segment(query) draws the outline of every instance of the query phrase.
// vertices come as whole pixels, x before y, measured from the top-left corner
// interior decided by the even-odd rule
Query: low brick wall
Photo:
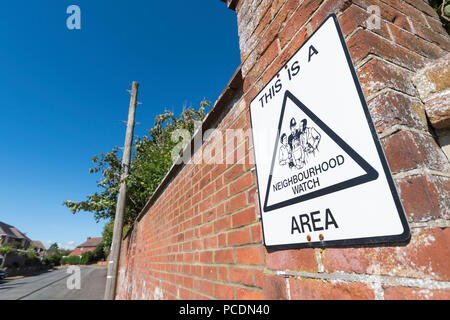
[[[298,249],[267,252],[262,243],[255,172],[250,158],[253,152],[251,137],[239,137],[237,146],[245,146],[244,156],[228,165],[189,164],[174,171],[146,207],[141,218],[123,242],[117,298],[123,299],[450,299],[450,227],[449,215],[450,165],[428,120],[427,100],[421,97],[413,79],[422,70],[450,52],[450,39],[432,8],[424,0],[276,0],[241,0],[227,2],[236,11],[241,55],[242,86],[235,90],[225,90],[224,95],[234,96],[228,106],[215,106],[212,117],[217,120],[213,127],[221,129],[248,129],[250,125],[248,106],[250,102],[308,37],[330,13],[335,13],[340,23],[365,96],[412,230],[411,240],[403,243],[318,249]],[[374,4],[380,11],[380,28],[374,29],[367,28],[367,20],[372,17],[367,8]],[[206,141],[200,149],[203,153],[216,142],[212,139]]]

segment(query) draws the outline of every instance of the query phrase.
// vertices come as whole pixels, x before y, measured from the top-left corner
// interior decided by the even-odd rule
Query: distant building
[[[103,237],[98,237],[94,238],[88,237],[86,241],[78,246],[71,252],[69,256],[79,256],[86,252],[93,252],[99,244],[103,241]]]
[[[43,245],[41,241],[32,241],[31,244],[36,250],[38,254],[41,258],[45,256],[47,251],[46,250],[45,246]]]
[[[17,242],[21,245],[19,245],[19,249],[26,249],[30,246],[31,242],[31,240],[23,233],[13,226],[7,224],[2,222],[0,222],[0,245],[3,245],[9,243]]]

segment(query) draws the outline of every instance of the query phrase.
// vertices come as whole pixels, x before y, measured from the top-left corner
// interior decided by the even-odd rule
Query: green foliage
[[[204,109],[209,105],[209,101],[203,101],[198,110],[194,108],[186,108],[177,119],[173,113],[168,111],[156,117],[154,127],[148,131],[146,136],[135,138],[130,169],[130,173],[126,180],[127,186],[127,197],[124,224],[126,225],[133,222],[168,171],[172,165],[172,150],[181,141],[172,141],[172,133],[178,129],[185,129],[192,135],[196,127],[195,123],[204,119],[205,114]],[[112,151],[93,157],[94,168],[90,168],[90,173],[95,174],[101,173],[102,177],[97,183],[99,191],[87,196],[86,200],[81,202],[65,201],[64,205],[68,207],[73,214],[83,211],[92,212],[97,222],[103,219],[113,219],[115,214],[117,197],[121,180],[121,161],[118,147],[114,147]],[[112,242],[108,238],[112,232],[112,224],[108,223],[105,229],[108,239],[104,241],[107,245]]]
[[[41,261],[34,247],[29,247],[25,252],[26,259],[25,264],[25,265],[30,266],[36,266],[41,264]]]
[[[59,249],[59,254],[64,257],[69,255],[72,251],[73,250],[67,249]]]
[[[11,242],[13,243],[8,243],[1,246],[0,247],[0,255],[1,255],[5,256],[9,254],[16,253],[19,245],[19,243],[15,242]]]
[[[48,251],[55,251],[59,250],[59,247],[57,243],[53,243],[48,249]]]
[[[450,1],[448,0],[429,0],[429,3],[438,14],[442,22],[444,27],[450,35]]]
[[[80,263],[83,265],[86,265],[91,264],[96,262],[94,253],[89,251],[87,252],[86,252],[81,255],[81,259]]]
[[[56,254],[48,255],[43,259],[43,263],[47,266],[57,266],[61,265],[61,261],[62,257],[59,253],[54,253]]]
[[[105,250],[105,244],[106,243],[102,242],[96,248],[93,253],[95,262],[105,260],[107,256],[106,257]]]
[[[79,265],[81,262],[81,257],[79,256],[69,256],[67,257],[63,257],[61,260],[61,264],[64,265]]]

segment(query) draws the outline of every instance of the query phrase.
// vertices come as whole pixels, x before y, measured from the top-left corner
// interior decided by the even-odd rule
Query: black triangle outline
[[[278,128],[277,135],[267,187],[264,205],[264,212],[272,211],[284,207],[322,196],[349,188],[375,180],[379,177],[378,172],[342,139],[330,128],[288,90],[286,90],[284,97]],[[272,179],[272,175],[279,143],[280,133],[286,105],[288,97],[317,125],[336,143],[367,173],[322,189],[268,206],[267,205]]]

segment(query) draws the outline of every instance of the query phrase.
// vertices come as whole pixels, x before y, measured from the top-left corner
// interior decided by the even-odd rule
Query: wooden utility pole
[[[129,173],[132,145],[134,133],[136,107],[137,103],[137,97],[139,84],[136,82],[132,82],[132,87],[128,118],[125,142],[123,154],[121,180],[119,194],[117,202],[114,226],[113,236],[110,255],[110,259],[108,262],[108,269],[105,294],[105,300],[115,300],[115,295],[118,270],[122,238],[123,223],[126,201],[126,195],[127,189],[125,181]]]

